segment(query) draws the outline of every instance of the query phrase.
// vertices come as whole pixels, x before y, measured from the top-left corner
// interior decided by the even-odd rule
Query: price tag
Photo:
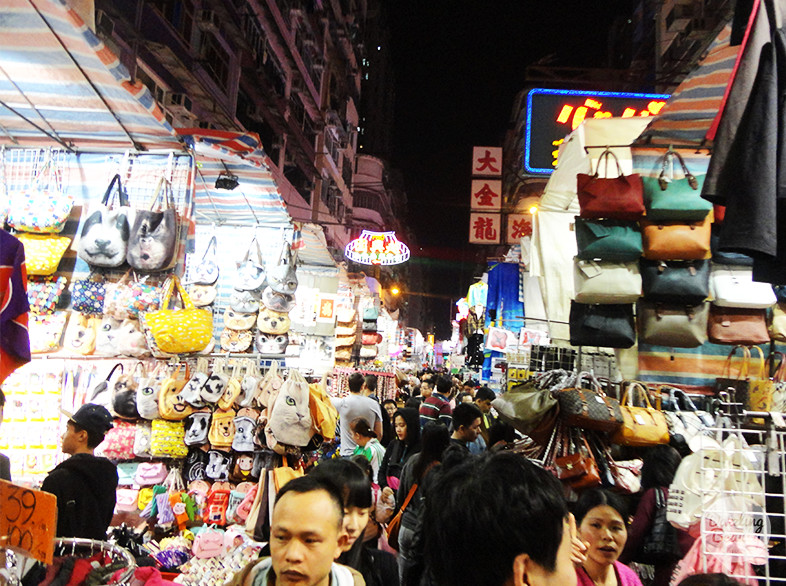
[[[0,537],[6,538],[6,546],[46,564],[52,564],[57,517],[56,497],[48,493],[19,486],[0,479]]]
[[[595,400],[599,403],[601,404],[605,404],[605,402],[602,397],[598,395],[594,395]]]
[[[644,418],[640,414],[636,413],[633,417],[636,422],[640,425],[646,425],[646,422]]]

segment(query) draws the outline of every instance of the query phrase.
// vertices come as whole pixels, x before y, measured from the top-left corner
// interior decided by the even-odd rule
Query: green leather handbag
[[[694,221],[703,220],[712,209],[712,203],[700,197],[705,175],[695,176],[689,172],[681,155],[677,151],[670,150],[663,156],[661,174],[657,177],[642,177],[645,204],[647,211],[647,219],[651,221]],[[669,160],[675,157],[682,168],[684,177],[680,179],[666,177]]]
[[[624,262],[638,260],[642,254],[643,248],[642,236],[638,222],[605,219],[597,220],[586,219],[576,216],[575,221],[575,229],[578,253],[577,258],[584,260],[590,260],[597,259],[607,261]]]

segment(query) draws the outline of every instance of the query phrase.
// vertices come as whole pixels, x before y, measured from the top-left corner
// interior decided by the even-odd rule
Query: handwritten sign
[[[19,486],[0,479],[0,537],[8,547],[46,564],[52,564],[57,518],[57,505],[55,496],[48,493]]]

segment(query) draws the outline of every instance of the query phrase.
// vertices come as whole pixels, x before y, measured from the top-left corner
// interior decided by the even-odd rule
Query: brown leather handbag
[[[645,220],[641,221],[643,238],[644,258],[652,260],[698,260],[710,258],[710,242],[712,218],[712,214],[708,214],[707,218],[701,221],[691,222],[652,222]]]
[[[709,341],[716,344],[731,344],[756,345],[770,342],[766,319],[766,309],[756,309],[723,307],[711,304],[708,321],[708,333]]]
[[[639,174],[624,175],[616,155],[610,149],[606,149],[599,157],[595,171],[593,175],[583,174],[577,174],[577,192],[580,208],[580,218],[608,218],[622,220],[637,220],[644,215],[643,187],[641,178]],[[609,157],[616,163],[618,177],[608,177],[608,167]],[[604,159],[606,163],[606,177],[599,177],[599,168]]]
[[[557,478],[568,484],[575,490],[579,490],[596,486],[601,484],[599,468],[584,436],[581,432],[575,429],[568,428],[563,430],[562,439],[561,455],[554,457],[554,470]]]

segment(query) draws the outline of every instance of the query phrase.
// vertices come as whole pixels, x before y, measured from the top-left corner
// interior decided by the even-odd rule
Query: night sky
[[[614,19],[628,17],[632,3],[625,0],[597,2],[510,0],[397,0],[389,6],[393,60],[396,73],[396,102],[393,165],[402,170],[409,200],[410,225],[414,227],[422,251],[414,249],[412,262],[422,263],[430,280],[423,286],[428,292],[462,296],[481,267],[489,248],[468,245],[471,146],[501,146],[517,92],[525,87],[525,67],[548,56],[553,66],[605,67],[608,61],[608,34]],[[438,338],[449,336],[448,301],[434,300],[432,306]]]

